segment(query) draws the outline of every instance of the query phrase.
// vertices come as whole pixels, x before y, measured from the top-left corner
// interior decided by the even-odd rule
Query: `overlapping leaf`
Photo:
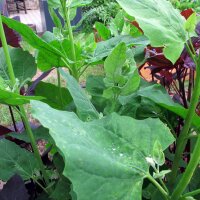
[[[73,78],[70,74],[65,72],[61,69],[59,69],[64,79],[66,79],[67,83],[67,87],[74,101],[74,103],[77,109],[78,114],[81,119],[85,121],[89,121],[93,119],[98,119],[99,117],[99,115],[95,108],[90,101],[86,94],[77,82],[75,78]]]
[[[27,180],[31,178],[35,172],[36,168],[37,170],[37,165],[34,158],[33,154],[23,149],[22,149],[17,145],[16,144],[5,139],[1,140],[0,141],[0,179],[4,181],[6,181],[10,179],[14,174],[18,174],[25,180]]]
[[[167,93],[165,89],[160,85],[156,84],[152,85],[150,85],[146,87],[141,87],[135,94],[131,95],[128,97],[120,97],[120,101],[122,104],[123,105],[127,104],[127,103],[132,101],[136,96],[141,96],[151,100],[160,106],[180,116],[185,119],[188,111],[188,109],[186,109],[182,106],[179,104],[174,102]],[[194,115],[193,120],[192,124],[198,128],[199,126],[200,128],[200,118],[196,113],[195,116]]]
[[[166,0],[116,0],[121,6],[129,15],[134,16],[147,37],[150,39],[152,46],[157,47],[163,47],[164,49],[163,51],[165,56],[173,63],[175,63],[179,57],[184,47],[184,43],[186,42],[186,33],[184,27],[184,22],[185,22],[183,18],[178,11],[179,10],[174,9],[170,2]]]
[[[149,44],[149,41],[147,37],[143,36],[141,36],[137,38],[133,38],[132,36],[126,35],[120,35],[122,36],[117,36],[108,40],[104,41],[98,43],[93,56],[88,59],[88,63],[91,63],[100,61],[104,58],[107,57],[118,44],[123,42],[124,43],[128,46],[138,46],[142,45],[145,46]],[[144,48],[143,49],[144,51]]]

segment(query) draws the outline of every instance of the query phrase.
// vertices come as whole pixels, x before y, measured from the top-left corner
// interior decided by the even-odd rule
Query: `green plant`
[[[116,2],[117,1],[111,0],[112,1],[104,0],[96,0],[98,1],[93,1],[93,3],[91,5],[87,6],[82,9],[84,18],[82,25],[84,31],[87,32],[91,32],[96,21],[101,22],[106,25],[108,24],[117,13],[120,9],[120,8]]]
[[[37,198],[61,200],[72,199],[86,200],[90,199],[105,200],[123,199],[182,200],[198,198],[200,185],[199,180],[200,140],[199,135],[200,117],[195,113],[200,94],[200,56],[193,48],[190,36],[194,35],[197,19],[195,12],[186,21],[169,1],[163,0],[147,0],[143,1],[135,0],[116,0],[119,4],[128,14],[136,19],[145,35],[135,38],[129,35],[118,34],[112,38],[108,29],[97,23],[99,32],[105,41],[96,44],[91,34],[84,43],[82,39],[84,34],[74,38],[70,21],[76,7],[91,3],[91,0],[81,1],[60,1],[49,1],[49,9],[56,26],[53,33],[46,32],[42,38],[37,37],[27,26],[7,18],[3,17],[3,22],[21,34],[26,41],[38,51],[36,56],[37,66],[44,71],[56,69],[58,81],[57,85],[41,82],[42,77],[34,82],[35,96],[20,95],[19,91],[34,74],[35,64],[29,64],[32,68],[31,73],[25,73],[22,77],[16,61],[22,54],[16,54],[17,50],[9,50],[6,42],[2,24],[0,31],[6,59],[4,66],[8,75],[1,78],[0,97],[0,103],[10,106],[20,113],[25,125],[25,132],[20,134],[12,133],[0,141],[0,169],[0,178],[7,181],[17,172],[20,176],[23,184],[32,179],[42,190],[34,190]],[[173,101],[161,85],[144,81],[138,74],[137,63],[143,60],[144,48],[149,44],[155,47],[162,47],[165,57],[174,64],[180,56],[185,46],[196,67],[196,79],[191,102],[188,109]],[[83,71],[90,65],[96,65],[100,63],[104,63],[104,74],[99,76],[89,76],[86,83],[86,90],[79,85],[78,80]],[[32,130],[24,109],[23,104],[29,103],[31,99],[32,115],[41,123],[41,127]],[[48,151],[42,156],[43,160],[47,159],[49,163],[43,166],[36,144],[37,139],[46,139]],[[181,133],[178,137],[174,133],[170,121],[171,116],[176,119],[178,115],[184,122]],[[184,162],[181,158],[187,141],[193,141],[194,149],[190,150],[190,161]],[[31,142],[35,155],[19,146],[19,140],[26,144]],[[58,9],[65,22],[63,26],[54,9]],[[176,143],[176,150],[175,157],[170,150],[170,146]],[[61,78],[66,82],[66,88],[62,87]],[[198,25],[195,34],[199,34]],[[118,16],[115,23],[120,22]],[[48,160],[48,154],[52,156]],[[25,190],[19,194],[25,194]],[[0,197],[6,193],[0,193]]]
[[[199,8],[199,4],[200,4],[199,0],[171,0],[172,4],[178,9],[182,10],[191,9],[191,8],[197,11],[200,11]]]

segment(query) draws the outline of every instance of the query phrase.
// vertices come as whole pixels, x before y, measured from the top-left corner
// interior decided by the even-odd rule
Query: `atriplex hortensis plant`
[[[7,69],[9,76],[9,82],[1,81],[5,84],[0,89],[0,103],[20,108],[17,110],[22,116],[29,139],[24,133],[19,135],[11,134],[12,137],[26,141],[31,141],[37,163],[35,163],[31,153],[5,139],[0,141],[0,165],[4,172],[0,172],[0,178],[7,181],[14,173],[18,173],[24,180],[33,179],[47,194],[44,199],[75,199],[86,200],[95,199],[99,200],[130,199],[138,200],[142,198],[142,189],[143,187],[143,199],[164,199],[168,200],[191,199],[200,193],[198,183],[192,191],[189,184],[199,163],[200,157],[200,139],[198,135],[200,119],[195,112],[200,93],[200,57],[187,42],[195,29],[197,19],[194,13],[186,22],[167,0],[118,0],[119,5],[130,15],[134,17],[150,41],[151,46],[163,48],[164,55],[173,63],[178,59],[185,45],[196,66],[196,79],[189,110],[173,102],[163,89],[158,84],[148,84],[141,80],[138,74],[134,58],[138,49],[129,48],[136,44],[144,45],[148,41],[145,37],[133,38],[126,36],[110,39],[101,43],[93,53],[85,47],[76,45],[69,19],[74,9],[92,1],[75,1],[49,1],[49,9],[55,24],[54,34],[48,33],[43,36],[44,40],[38,37],[24,25],[7,18],[3,17],[3,22],[21,34],[29,44],[38,50],[37,61],[38,67],[43,70],[50,70],[53,66],[58,68],[58,78],[63,77],[67,83],[67,89],[50,85],[43,83],[39,86],[59,94],[59,101],[52,102],[53,97],[43,91],[38,94],[44,95],[46,99],[38,97],[19,96],[19,84],[16,80],[16,76],[5,37],[2,24],[0,24],[1,38],[5,53]],[[183,118],[185,122],[180,135],[176,141],[177,147],[171,172],[165,160],[164,152],[175,139],[166,125],[159,118],[155,118],[161,109],[168,110]],[[23,105],[34,99],[42,101],[32,101],[33,116],[45,127],[49,129],[49,135],[46,128],[41,127],[33,131],[36,138],[43,138],[48,140],[53,158],[53,168],[49,168],[50,174],[42,163]],[[84,66],[83,71],[88,64],[93,64],[106,58],[104,64],[105,76],[93,76],[88,79],[86,88],[91,96],[91,101],[77,82],[81,73],[80,66]],[[186,144],[190,137],[191,127],[195,140],[195,147],[192,152],[190,161],[183,174],[178,175],[182,154]],[[142,117],[138,117],[137,112],[144,104],[148,110]],[[65,22],[63,26],[53,9],[58,9]],[[37,171],[41,171],[46,184],[42,183]],[[60,67],[68,67],[70,74],[63,71]],[[152,187],[155,193],[148,194]],[[14,160],[20,155],[22,160]],[[52,172],[56,178],[49,177]],[[149,185],[145,188],[147,179]]]

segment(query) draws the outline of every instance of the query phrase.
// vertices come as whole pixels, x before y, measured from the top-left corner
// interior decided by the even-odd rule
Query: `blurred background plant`
[[[178,9],[182,11],[183,10],[192,8],[193,9],[198,12],[200,11],[200,0],[170,0],[173,5]]]
[[[114,0],[95,0],[97,1],[93,1],[93,3],[89,5],[84,7],[82,11],[83,11],[83,15],[88,17],[86,17],[84,18],[82,26],[83,26],[83,31],[88,32],[90,32],[92,29],[96,21],[104,23],[106,25],[110,22],[113,17],[115,17],[120,8],[116,1]]]

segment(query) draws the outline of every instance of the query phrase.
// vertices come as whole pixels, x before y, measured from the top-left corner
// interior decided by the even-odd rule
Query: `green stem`
[[[0,37],[1,39],[4,52],[7,64],[8,71],[12,87],[14,87],[14,86],[16,83],[16,81],[13,69],[11,60],[9,52],[7,43],[5,34],[3,26],[1,14],[0,15]]]
[[[70,8],[66,8],[67,13],[67,17],[66,20],[69,33],[70,45],[71,45],[72,57],[74,62],[72,70],[73,70],[73,75],[77,80],[78,78],[78,72],[76,68],[76,54],[74,42],[74,38],[72,29],[70,19]]]
[[[20,111],[22,114],[23,121],[29,137],[31,141],[32,146],[34,151],[34,155],[39,165],[45,180],[46,184],[50,183],[47,175],[39,153],[39,151],[36,144],[35,139],[33,134],[29,123],[26,114],[25,110],[23,106],[19,106],[20,110]],[[4,29],[3,27],[1,15],[0,16],[0,36],[2,43],[2,47],[3,45],[4,52],[6,59],[8,70],[12,86],[13,87],[15,86],[16,82],[16,80],[12,64],[10,56],[8,49],[8,45],[6,39]]]
[[[196,66],[196,79],[191,101],[189,109],[186,117],[184,126],[177,141],[177,146],[174,160],[172,168],[172,170],[170,178],[170,183],[172,187],[176,179],[180,161],[182,157],[182,154],[184,150],[187,143],[188,135],[190,127],[191,127],[193,118],[195,114],[197,104],[198,104],[200,92],[200,69],[198,69],[198,63]],[[197,63],[196,61],[195,63]]]
[[[174,191],[171,198],[174,200],[178,200],[183,192],[184,192],[192,177],[195,171],[195,170],[199,163],[200,157],[200,137],[198,137],[191,159],[182,177]],[[197,191],[200,192],[200,190]]]
[[[167,192],[163,189],[159,183],[150,175],[150,174],[145,177],[148,178],[156,187],[161,193],[166,200],[169,200],[170,199]]]
[[[60,73],[58,67],[57,70],[57,76],[58,84],[60,99],[60,101],[62,108],[64,104],[63,103],[63,99],[61,85],[61,78]]]
[[[165,184],[163,180],[161,179],[163,178],[160,178],[158,179],[161,185],[167,193],[169,193],[168,189]],[[157,168],[152,166],[156,174],[159,174],[159,170],[155,169]]]
[[[196,52],[194,47],[189,33],[188,34],[189,42],[192,53],[192,54],[196,56]]]
[[[25,128],[27,132],[27,134],[30,139],[34,154],[35,157],[37,161],[44,178],[46,184],[48,185],[49,183],[49,179],[44,166],[40,155],[37,146],[34,136],[32,132],[32,130],[30,126],[30,124],[28,120],[28,118],[25,111],[24,106],[20,105],[19,108],[21,114],[25,127]]]
[[[200,195],[200,189],[196,189],[198,190],[195,190],[191,192],[184,194],[183,197],[194,196],[198,195],[199,193]]]
[[[65,26],[68,30],[70,43],[72,55],[72,59],[74,60],[72,60],[74,63],[72,65],[71,71],[73,76],[78,80],[79,76],[78,78],[78,71],[76,67],[76,52],[75,48],[73,32],[70,19],[70,8],[66,6],[66,1],[60,0],[62,6],[63,14],[65,22]]]

